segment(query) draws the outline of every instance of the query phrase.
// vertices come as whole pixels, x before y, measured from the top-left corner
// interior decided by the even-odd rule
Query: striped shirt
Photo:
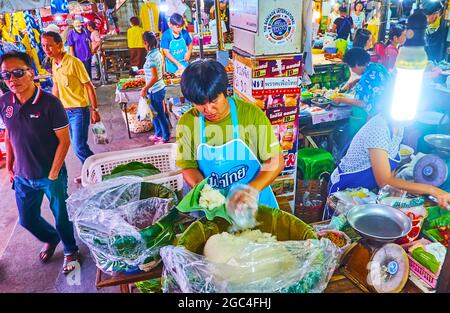
[[[162,77],[162,56],[159,49],[155,48],[147,53],[146,60],[143,67],[145,75],[145,81],[148,82],[153,78],[151,69],[155,66],[157,72],[158,80],[148,91],[154,93],[163,89],[166,86]]]

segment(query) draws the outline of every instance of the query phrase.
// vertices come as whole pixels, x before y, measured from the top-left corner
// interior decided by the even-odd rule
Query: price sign
[[[239,92],[245,96],[249,98],[253,97],[252,96],[252,69],[248,66],[236,60],[234,60],[234,88]]]

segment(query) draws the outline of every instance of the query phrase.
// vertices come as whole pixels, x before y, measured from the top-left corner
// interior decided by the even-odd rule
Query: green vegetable
[[[412,257],[422,265],[434,273],[437,273],[440,267],[440,263],[433,254],[429,253],[430,252],[425,251],[423,247],[418,247],[412,251]]]
[[[139,162],[130,162],[130,163],[118,166],[112,170],[110,175],[104,175],[102,180],[107,180],[118,177],[127,176],[134,176],[145,177],[155,175],[162,172],[157,168],[151,164],[146,164]]]

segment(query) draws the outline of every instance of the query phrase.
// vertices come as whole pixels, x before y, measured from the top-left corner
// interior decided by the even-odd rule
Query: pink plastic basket
[[[408,248],[418,243],[428,244],[431,243],[429,240],[423,238],[400,246],[407,252],[407,254],[409,261],[409,267],[411,271],[415,274],[423,281],[432,288],[436,288],[437,282],[439,275],[440,271],[435,274],[430,271],[414,259],[412,257],[408,251]]]

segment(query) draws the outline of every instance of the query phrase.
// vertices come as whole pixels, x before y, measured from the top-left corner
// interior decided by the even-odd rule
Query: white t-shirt
[[[209,21],[209,27],[211,34],[211,44],[213,45],[217,45],[218,43],[218,39],[216,25],[216,21],[215,19]],[[225,22],[222,20],[221,19],[222,33],[228,32],[227,31],[227,30]]]
[[[369,120],[358,132],[353,139],[347,152],[340,162],[339,166],[344,173],[351,173],[363,171],[371,167],[369,149],[381,149],[387,151],[390,159],[395,160],[399,152],[399,148],[403,138],[404,127],[393,127],[394,133],[391,137],[391,131],[385,118],[380,113]],[[337,178],[337,168],[333,173],[331,178],[332,182],[335,182]]]

